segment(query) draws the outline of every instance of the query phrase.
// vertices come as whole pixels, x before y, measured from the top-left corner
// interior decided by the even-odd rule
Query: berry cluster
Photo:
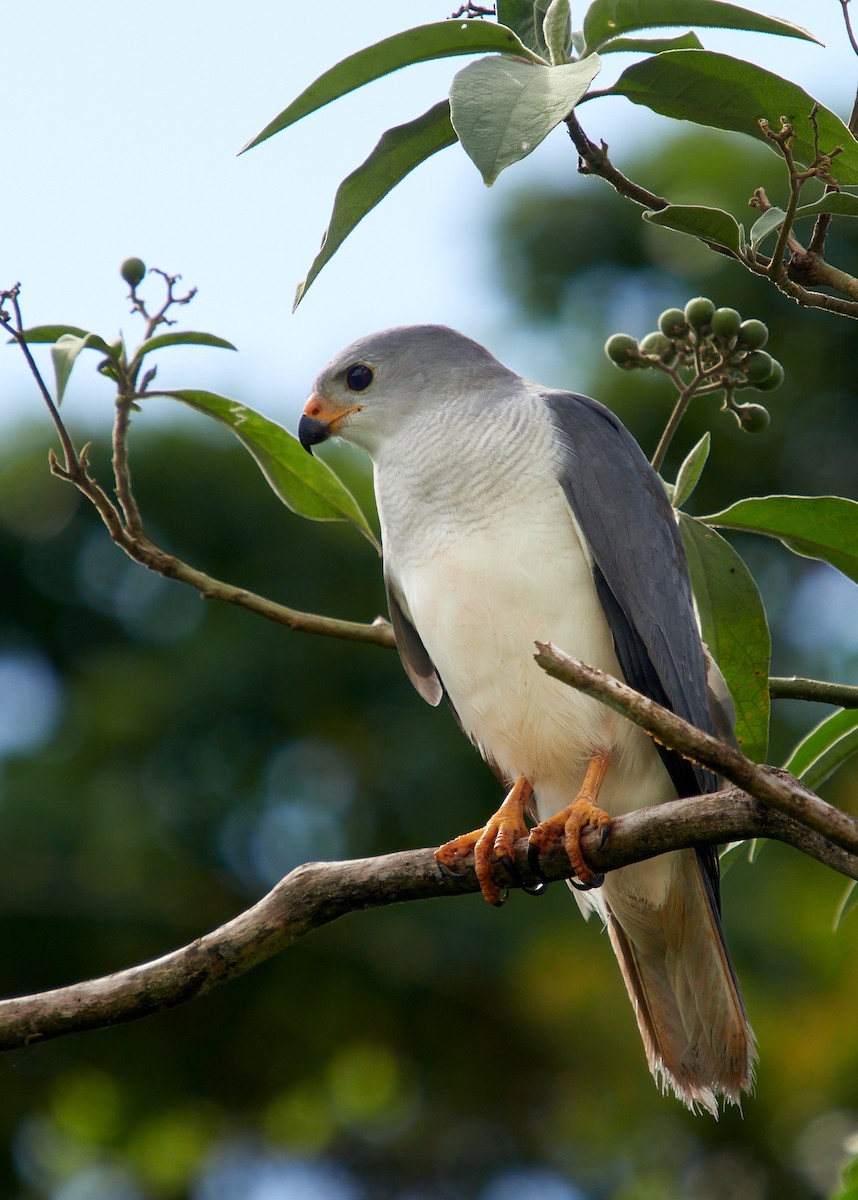
[[[729,307],[717,308],[707,297],[697,297],[687,303],[684,310],[672,308],[660,314],[658,330],[648,334],[640,342],[627,334],[617,334],[608,339],[605,348],[608,358],[621,369],[654,368],[669,374],[681,392],[702,395],[724,392],[723,410],[732,412],[743,429],[752,433],[763,431],[770,422],[769,412],[760,404],[736,404],[734,396],[735,391],[751,387],[758,391],[772,391],[784,381],[783,366],[762,349],[768,339],[768,327],[758,319],[743,320],[739,312]]]

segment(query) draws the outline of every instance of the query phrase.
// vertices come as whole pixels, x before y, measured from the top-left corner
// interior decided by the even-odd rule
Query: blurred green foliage
[[[740,857],[725,880],[725,923],[761,1048],[758,1093],[716,1124],[656,1094],[605,935],[581,921],[563,887],[536,901],[520,894],[499,914],[476,896],[351,915],[204,999],[135,1024],[29,1047],[3,1057],[1,1194],[21,1200],[267,1200],[278,1196],[338,1200],[673,1200],[812,1200],[832,1191],[858,1123],[858,925],[853,914],[835,936],[830,925],[845,882],[790,850],[771,845],[752,868]],[[71,490],[47,474],[45,427],[4,445],[0,459],[0,885],[4,994],[34,991],[113,970],[167,951],[235,914],[299,862],[435,844],[478,823],[497,804],[497,785],[444,710],[431,711],[410,688],[392,652],[288,632],[237,609],[215,606],[125,560]],[[701,291],[771,325],[773,350],[788,368],[767,433],[751,438],[703,402],[682,432],[672,466],[711,425],[714,451],[694,499],[698,511],[714,511],[745,493],[853,491],[857,428],[847,326],[770,299],[761,285],[689,242],[646,225],[596,180],[562,190],[523,193],[512,202],[499,236],[518,323],[540,322],[547,342],[569,360],[567,384],[607,399],[651,450],[670,401],[648,378],[615,372],[601,355],[602,340],[619,327],[643,335],[662,309]],[[207,571],[295,606],[366,621],[384,609],[378,558],[353,530],[298,521],[268,491],[245,452],[204,424],[150,432],[145,411],[134,419],[132,458],[139,501],[156,540]],[[790,556],[780,546],[737,540],[763,584],[774,627],[777,669],[849,677],[858,657],[834,571]],[[758,183],[777,188],[775,160],[743,146],[740,182],[730,184],[736,150],[682,140],[641,166],[651,186],[735,208]],[[817,710],[793,704],[774,735],[777,748],[816,720]],[[828,799],[856,810],[856,775],[841,770],[825,788]],[[361,501],[371,508],[368,474],[355,458],[337,461]],[[92,460],[103,472],[110,449],[97,433]]]

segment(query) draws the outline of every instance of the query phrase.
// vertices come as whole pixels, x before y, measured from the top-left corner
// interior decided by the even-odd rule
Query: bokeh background
[[[581,921],[564,888],[493,911],[475,896],[352,915],[201,1001],[147,1021],[7,1053],[0,1061],[0,1195],[20,1200],[659,1200],[813,1200],[830,1195],[858,1127],[858,915],[831,931],[845,881],[789,850],[770,844],[752,867],[740,856],[725,878],[725,923],[761,1047],[757,1094],[717,1122],[689,1115],[654,1090],[606,937]],[[338,180],[364,158],[385,126],[417,115],[442,95],[454,68],[434,63],[384,81],[238,160],[233,153],[330,62],[405,25],[449,15],[432,3],[304,6],[156,3],[145,6],[22,6],[4,13],[4,287],[21,278],[27,322],[64,321],[134,337],[117,262],[135,253],[201,287],[186,323],[235,340],[241,353],[173,350],[160,356],[160,381],[219,389],[293,426],[314,373],[341,344],[375,326],[442,319],[482,338],[523,374],[596,394],[616,409],[651,453],[670,401],[654,381],[613,371],[600,350],[609,332],[647,333],[661,309],[701,292],[767,321],[788,382],[769,399],[774,422],[764,435],[748,437],[709,400],[692,411],[665,474],[709,427],[713,454],[693,503],[702,514],[749,493],[856,494],[855,330],[848,323],[800,311],[695,244],[647,226],[599,181],[578,180],[569,141],[559,132],[488,193],[458,148],[437,156],[366,220],[291,316],[291,296],[317,248]],[[231,917],[298,863],[432,845],[478,823],[498,802],[496,784],[449,717],[421,703],[390,652],[292,634],[148,574],[121,556],[74,493],[46,473],[51,430],[13,347],[0,354],[0,571],[0,915],[3,994],[41,990],[155,957]],[[134,420],[134,478],[152,536],[203,569],[296,606],[366,621],[385,607],[377,558],[353,530],[303,523],[280,506],[243,450],[205,421],[153,400]],[[582,110],[589,135],[606,137],[628,173],[673,198],[721,205],[740,217],[755,186],[783,189],[777,160],[761,146],[670,124],[612,100]],[[856,591],[833,570],[792,556],[776,543],[735,540],[759,581],[774,628],[774,670],[858,682]],[[706,34],[705,44],[763,61],[848,116],[856,72],[833,1],[811,19],[829,48]],[[63,408],[76,437],[93,439],[96,469],[107,470],[111,394],[83,356]],[[770,759],[776,763],[826,709],[777,703]],[[858,777],[844,769],[825,786],[827,799],[857,811]],[[331,458],[371,508],[365,464],[332,448]],[[847,226],[831,258],[855,264],[858,242]],[[808,24],[805,4],[780,4],[779,13]]]

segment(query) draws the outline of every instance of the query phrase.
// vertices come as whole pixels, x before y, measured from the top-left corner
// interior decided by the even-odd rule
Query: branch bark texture
[[[289,874],[255,905],[212,932],[160,958],[110,975],[33,995],[0,1001],[0,1049],[9,1050],[72,1033],[120,1024],[181,1005],[241,975],[315,930],[349,913],[396,903],[479,892],[472,862],[466,864],[460,877],[442,875],[429,848],[371,858],[341,862],[305,864]],[[598,831],[586,830],[581,844],[593,869],[606,872],[671,850],[757,837],[779,839],[850,878],[858,878],[858,855],[849,853],[824,836],[734,787],[715,794],[676,801],[616,817],[605,845],[600,848]],[[568,860],[560,849],[540,862],[546,880],[558,881],[572,874]],[[528,840],[522,839],[514,848],[519,879],[507,878],[510,890],[532,880],[527,858]]]
[[[616,710],[635,722],[669,748],[723,776],[755,797],[834,842],[851,854],[858,854],[858,820],[849,814],[825,802],[786,772],[755,764],[738,751],[715,737],[697,729],[676,715],[613,677],[564,653],[549,643],[537,643],[536,662],[551,675]]]

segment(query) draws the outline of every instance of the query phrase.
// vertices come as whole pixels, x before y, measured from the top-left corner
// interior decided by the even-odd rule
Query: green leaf
[[[843,1170],[842,1182],[840,1186],[831,1196],[828,1200],[858,1200],[858,1159],[853,1159]]]
[[[549,57],[543,33],[543,21],[551,0],[498,0],[496,7],[497,19],[503,25],[513,30],[524,44],[533,52],[545,60]]]
[[[445,57],[496,52],[537,59],[510,28],[491,22],[472,20],[445,20],[406,30],[363,49],[341,61],[320,76],[257,135],[242,148],[241,154],[254,147],[318,109],[360,87],[406,66]]]
[[[633,38],[619,37],[603,44],[599,48],[599,54],[603,56],[607,54],[621,52],[641,54],[662,53],[666,51],[682,49],[703,49],[703,45],[693,30],[686,33],[672,38],[651,39],[647,38]]]
[[[723,28],[782,35],[817,42],[816,38],[802,27],[779,18],[764,16],[737,5],[709,0],[593,0],[588,9],[584,21],[584,30],[588,51],[600,50],[607,41],[634,30],[686,25],[713,28]]]
[[[795,220],[814,218],[822,214],[828,214],[853,217],[858,217],[858,196],[840,192],[831,192],[812,203],[798,207],[795,214]],[[773,206],[761,216],[752,227],[750,233],[751,244],[754,249],[770,234],[781,227],[786,216],[785,210]]]
[[[710,452],[711,438],[708,430],[685,458],[679,470],[671,499],[673,506],[679,510],[693,492],[699,480],[708,458]]]
[[[838,497],[769,496],[742,500],[721,512],[700,518],[708,525],[752,532],[779,539],[791,550],[798,555],[828,562],[858,583],[858,502]]]
[[[809,116],[817,102],[800,87],[758,66],[725,55],[703,50],[677,50],[649,57],[629,67],[606,94],[622,95],[664,116],[749,135],[778,151],[764,135],[758,121],[766,118],[774,130],[779,128],[782,114],[792,125],[796,134],[793,150],[796,159],[806,165],[814,158],[814,131]],[[826,153],[841,145],[844,152],[835,158],[832,171],[842,185],[858,184],[858,143],[838,116],[819,104],[816,111],[820,149]],[[708,6],[714,6],[714,0],[706,0]]]
[[[450,94],[451,120],[463,147],[480,171],[485,183],[490,186],[503,169],[527,156],[568,114],[585,93],[601,66],[598,56],[593,55],[581,61],[552,67],[496,56],[480,59],[458,72],[454,78]]]
[[[800,779],[813,791],[817,791],[829,776],[850,757],[858,752],[858,709],[840,709],[824,719],[799,743],[785,764],[785,768]]]
[[[543,35],[546,45],[551,66],[557,66],[569,62],[569,51],[571,39],[571,21],[570,0],[551,0],[543,22]]]
[[[833,192],[825,195],[815,202],[799,206],[796,212],[796,218],[809,218],[825,213],[844,216],[858,217],[858,196],[842,192]],[[835,158],[832,170],[836,172],[837,159]]]
[[[785,210],[775,206],[763,213],[754,223],[750,231],[750,241],[752,248],[756,249],[771,233],[780,228],[786,216]]]
[[[838,907],[833,924],[833,931],[836,932],[844,919],[850,912],[858,908],[858,881],[852,880],[847,887]],[[854,1182],[854,1187],[847,1192],[838,1191],[835,1200],[858,1200],[858,1175]]]
[[[81,335],[70,333],[63,333],[54,342],[51,353],[55,370],[57,394],[57,405],[61,404],[70,375],[77,357],[81,351],[88,348],[95,349],[112,356],[113,352],[102,337],[92,333],[85,333]]]
[[[73,336],[77,338],[84,338],[88,336],[94,340],[90,343],[92,347],[110,353],[111,349],[105,341],[83,329],[72,325],[42,325],[23,331],[21,336],[29,344],[55,343],[62,336]]]
[[[645,211],[642,216],[648,221],[653,224],[673,229],[705,241],[717,244],[737,253],[741,250],[743,239],[742,228],[732,216],[724,210],[696,205],[668,205],[665,209]]]
[[[207,391],[191,390],[169,390],[151,394],[176,399],[196,410],[214,418],[231,429],[256,461],[271,488],[284,504],[298,515],[314,520],[349,520],[380,551],[378,544],[364,515],[352,494],[324,462],[306,453],[298,441],[287,430],[237,401]]]
[[[336,193],[333,211],[319,251],[304,281],[298,285],[293,307],[293,312],[318,274],[350,233],[370,210],[413,169],[439,150],[455,143],[456,135],[451,124],[448,101],[443,101],[412,122],[388,130],[362,165],[343,180]]]
[[[765,762],[767,753],[770,703],[768,684],[771,641],[763,604],[757,587],[741,558],[725,540],[697,519],[680,513],[679,526],[687,555],[693,591],[700,621],[702,636],[723,674],[736,707],[736,735],[743,752],[754,761]]]
[[[734,841],[718,849],[718,856],[721,878],[723,878],[736,862],[740,851],[746,846],[746,841]]]
[[[141,343],[136,349],[135,360],[139,361],[148,353],[158,349],[175,345],[197,345],[227,349],[233,351],[237,349],[233,344],[215,335],[202,332],[186,331],[158,335],[150,338]]]

